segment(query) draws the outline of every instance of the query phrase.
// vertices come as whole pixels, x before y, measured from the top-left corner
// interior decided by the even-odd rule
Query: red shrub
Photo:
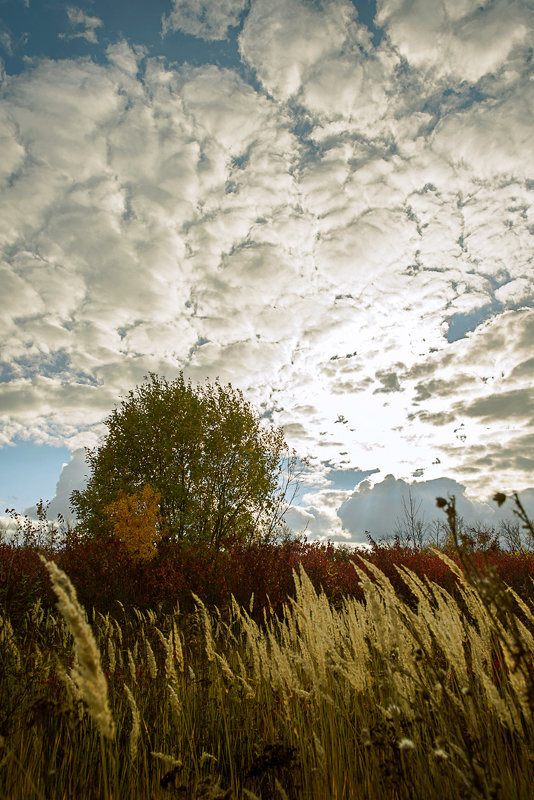
[[[252,594],[254,593],[254,603],[253,618],[258,622],[263,619],[263,609],[268,607],[268,597],[274,612],[280,612],[284,601],[294,593],[294,583],[291,570],[298,569],[301,554],[302,544],[295,540],[279,545],[269,542],[242,544],[237,543],[225,553],[225,559],[227,600],[233,594],[238,603],[248,608]]]
[[[133,560],[124,546],[116,539],[84,540],[73,530],[64,544],[51,555],[72,580],[81,603],[89,610],[94,606],[99,610],[116,613],[118,600],[124,605],[172,610],[178,601],[183,612],[193,611],[192,591],[209,606],[226,607],[232,593],[238,602],[247,609],[254,592],[254,620],[262,622],[270,603],[274,613],[281,614],[283,606],[295,593],[293,570],[298,574],[301,563],[317,592],[323,589],[330,601],[338,608],[347,595],[362,600],[362,588],[352,561],[366,570],[357,552],[336,549],[331,541],[325,544],[289,540],[281,544],[268,540],[245,544],[238,541],[229,542],[226,549],[215,555],[206,545],[169,543],[161,546],[155,560],[143,562]],[[53,606],[55,599],[48,576],[38,557],[38,548],[0,543],[0,604],[11,613],[23,613],[39,596],[45,606]],[[378,567],[388,577],[399,596],[414,606],[416,601],[396,569],[396,565],[404,565],[421,577],[436,582],[454,595],[457,578],[445,563],[434,553],[428,550],[419,551],[398,545],[390,546],[376,544],[362,557]],[[516,554],[492,548],[472,554],[474,562],[484,571],[486,562],[494,566],[498,575],[525,599],[533,597],[531,578],[534,574],[534,555]]]
[[[54,597],[49,577],[41,561],[37,550],[29,546],[16,546],[3,542],[0,545],[0,605],[13,621],[22,616],[33,604],[40,597],[44,606],[49,605],[53,602]]]
[[[117,600],[125,605],[136,604],[136,586],[135,575],[137,565],[121,542],[112,538],[96,540],[84,540],[72,535],[55,558],[57,564],[68,575],[74,586],[81,604],[88,609],[94,607],[103,612],[109,610],[117,611]]]

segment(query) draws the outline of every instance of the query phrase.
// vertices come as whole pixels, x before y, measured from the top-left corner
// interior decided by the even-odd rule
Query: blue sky
[[[105,45],[124,39],[144,46],[150,56],[160,56],[179,63],[185,61],[195,65],[209,63],[240,68],[241,62],[238,53],[238,34],[248,3],[236,3],[237,25],[229,27],[225,38],[205,40],[188,34],[179,29],[173,29],[162,35],[161,18],[170,16],[171,4],[168,0],[115,0],[111,3],[101,0],[91,2],[71,3],[53,0],[2,0],[0,31],[3,35],[3,58],[6,70],[11,74],[20,73],[27,68],[26,58],[66,58],[90,56],[96,60],[102,60]],[[380,39],[382,30],[374,24],[376,4],[373,0],[361,0],[354,4],[360,20],[369,28],[376,40]]]
[[[9,36],[10,46],[4,41],[3,57],[6,70],[11,74],[24,72],[28,67],[27,58],[51,58],[56,59],[89,57],[100,63],[106,62],[105,47],[123,39],[144,46],[148,55],[182,63],[186,61],[194,65],[210,63],[231,67],[239,66],[236,30],[232,31],[227,39],[208,42],[175,29],[162,38],[161,18],[170,11],[170,2],[141,0],[115,0],[111,3],[103,1],[74,4],[57,0],[35,0],[28,2],[14,0],[2,3],[2,31]]]
[[[41,497],[51,501],[51,512],[68,514],[68,496],[85,479],[84,447],[98,445],[109,410],[151,370],[172,379],[181,370],[196,383],[217,377],[242,389],[263,416],[285,429],[287,441],[310,465],[298,503],[287,512],[290,524],[316,538],[353,542],[390,531],[410,490],[428,518],[436,517],[432,493],[456,492],[462,514],[490,522],[500,519],[489,499],[495,490],[520,490],[530,503],[534,462],[534,265],[534,86],[531,53],[534,13],[530,0],[221,0],[178,0],[63,3],[52,0],[0,0],[0,281],[9,300],[0,328],[0,503],[26,511]]]
[[[41,498],[45,500],[51,499],[55,493],[57,478],[62,469],[70,460],[69,450],[65,447],[54,447],[47,445],[37,445],[32,442],[15,440],[10,447],[4,448],[0,462],[0,484],[2,488],[1,509],[3,514],[7,509],[14,509],[19,512],[28,507],[32,506]]]

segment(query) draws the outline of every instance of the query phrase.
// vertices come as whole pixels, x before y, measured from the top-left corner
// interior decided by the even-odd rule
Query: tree
[[[105,421],[109,432],[100,446],[85,452],[92,473],[84,490],[71,493],[71,505],[80,522],[81,530],[90,536],[103,535],[110,527],[110,511],[121,497],[140,495],[146,485],[159,496],[158,534],[165,540],[191,540],[207,542],[217,550],[231,535],[243,540],[274,530],[281,525],[290,481],[284,481],[283,457],[288,456],[289,474],[294,474],[295,455],[288,453],[282,430],[264,427],[251,405],[244,398],[241,391],[216,383],[195,387],[185,380],[182,372],[172,383],[151,372],[145,382],[129,393]]]
[[[407,502],[406,497],[402,498],[403,513],[401,518],[397,517],[393,534],[385,536],[381,541],[388,543],[392,542],[403,547],[407,547],[417,550],[422,550],[430,546],[441,548],[447,541],[447,525],[437,518],[427,523],[424,513],[420,515],[422,501],[417,502],[412,493],[411,489],[409,489]],[[458,521],[463,522],[461,517]]]
[[[417,505],[410,488],[408,498],[408,504],[403,496],[402,498],[403,508],[403,519],[397,519],[394,534],[394,538],[403,546],[407,546],[416,549],[423,549],[429,528],[423,516],[419,517],[422,501]]]

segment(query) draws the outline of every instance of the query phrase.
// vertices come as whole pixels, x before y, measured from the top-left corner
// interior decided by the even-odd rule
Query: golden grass
[[[397,597],[387,577],[368,562],[354,563],[364,590],[364,603],[345,598],[337,610],[316,590],[303,570],[294,575],[297,596],[288,603],[281,619],[271,618],[261,627],[234,601],[225,619],[196,598],[197,612],[187,626],[178,609],[171,615],[123,609],[121,620],[94,613],[92,631],[67,577],[50,562],[46,563],[59,598],[59,617],[34,606],[24,629],[15,633],[7,622],[1,627],[0,645],[4,662],[2,694],[8,690],[21,698],[0,730],[0,796],[19,800],[35,798],[194,798],[198,800],[372,798],[500,798],[512,800],[531,798],[534,775],[534,738],[528,666],[534,659],[534,611],[509,591],[505,594],[523,615],[510,626],[474,585],[460,578],[460,604],[438,585],[424,582],[403,566],[399,571],[419,602],[415,611]]]
[[[68,577],[55,563],[40,556],[50,576],[54,590],[58,598],[57,606],[65,621],[74,641],[75,663],[68,678],[75,688],[75,692],[85,703],[101,734],[108,738],[113,738],[115,731],[114,723],[109,709],[107,683],[101,667],[100,654],[84,611],[78,602],[76,592]]]

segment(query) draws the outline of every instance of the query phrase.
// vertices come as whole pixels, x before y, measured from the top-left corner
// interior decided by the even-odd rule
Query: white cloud
[[[12,39],[10,33],[6,30],[0,30],[0,47],[9,55],[13,55],[13,50]]]
[[[134,76],[138,73],[140,60],[146,55],[147,49],[142,46],[130,46],[125,39],[117,43],[109,45],[106,49],[106,54],[109,62],[115,65],[128,74]]]
[[[77,38],[82,38],[93,44],[98,44],[98,39],[96,33],[96,29],[103,26],[103,21],[99,18],[94,16],[90,16],[84,13],[79,7],[67,6],[66,11],[70,25],[76,30],[71,34],[59,34],[60,38],[66,38],[70,39]]]
[[[3,185],[7,178],[18,170],[24,160],[25,154],[23,145],[17,140],[16,131],[16,126],[7,113],[5,107],[0,107],[0,140],[3,156],[0,165],[0,177],[1,185]]]
[[[501,67],[514,47],[525,42],[532,29],[532,14],[528,3],[517,3],[510,0],[436,0],[378,0],[376,23],[385,29],[392,44],[413,67],[434,70],[440,76],[475,82],[487,73],[496,71]]]
[[[341,521],[338,515],[338,509],[348,496],[348,492],[325,489],[321,491],[307,494],[303,497],[301,506],[293,506],[289,508],[284,518],[287,525],[293,530],[300,533],[305,533],[309,540],[325,542],[330,540],[339,544],[351,542],[351,534],[343,529]]]
[[[416,230],[401,210],[391,210],[387,208],[370,209],[355,220],[322,234],[315,248],[316,263],[327,273],[333,284],[349,292],[357,292],[365,286],[367,276],[372,273],[376,280],[383,280],[387,284],[393,267],[410,264],[417,244]]]
[[[501,520],[514,520],[512,499],[500,508],[489,497],[485,500],[473,499],[466,494],[465,487],[451,478],[443,478],[420,482],[408,482],[396,479],[390,474],[379,482],[363,481],[352,495],[339,508],[339,515],[346,533],[350,533],[354,542],[366,542],[366,532],[370,533],[374,540],[391,539],[398,529],[406,531],[406,521],[402,503],[409,509],[411,495],[417,520],[427,527],[426,535],[431,536],[433,523],[447,524],[447,516],[436,505],[436,498],[454,496],[456,500],[456,512],[463,521],[462,531],[478,523],[498,531]],[[531,490],[520,497],[528,514],[532,517],[534,513],[534,500]]]
[[[287,428],[290,443],[322,465],[379,469],[409,483],[416,471],[427,482],[448,475],[473,493],[486,493],[498,473],[506,490],[530,485],[534,453],[531,404],[533,183],[529,173],[533,99],[528,61],[520,47],[499,57],[499,75],[486,76],[473,94],[446,61],[464,46],[460,23],[476,10],[467,5],[443,5],[443,71],[415,46],[431,30],[423,15],[408,67],[387,39],[375,48],[350,3],[334,0],[320,4],[255,0],[240,35],[240,51],[263,88],[250,85],[233,69],[168,65],[123,42],[108,48],[105,65],[82,60],[42,61],[30,71],[4,79],[1,112],[0,271],[10,296],[1,331],[4,357],[0,401],[3,441],[23,431],[46,441],[61,439],[73,449],[95,441],[98,424],[118,398],[152,370],[173,378],[181,368],[195,380],[219,377],[241,387],[253,402]],[[335,511],[345,497],[326,485],[296,515],[310,515],[317,537],[331,529],[343,537]],[[411,6],[389,3],[380,10],[392,41],[412,15]],[[446,335],[459,317],[473,315],[475,331],[450,343]],[[473,69],[478,75],[486,63],[478,55]],[[518,5],[517,17],[524,26],[527,12]]]
[[[85,450],[81,448],[73,451],[70,461],[63,465],[59,479],[56,485],[56,491],[55,495],[50,502],[47,513],[47,519],[52,520],[56,519],[60,513],[67,522],[74,519],[70,505],[70,495],[76,489],[82,488],[85,484],[86,477],[90,474],[90,469],[85,459]],[[31,517],[36,518],[36,507],[27,508],[24,513]]]
[[[433,148],[455,164],[463,166],[467,171],[471,171],[478,180],[491,180],[503,175],[520,182],[530,177],[534,149],[531,133],[534,122],[534,83],[530,80],[518,82],[503,96],[498,99],[491,98],[444,118],[437,127],[433,139]]]
[[[208,40],[219,40],[227,38],[229,28],[237,26],[241,15],[248,5],[249,0],[201,0],[172,0],[172,9],[169,14],[162,16],[162,36],[166,35],[171,31],[178,31]]]
[[[369,33],[366,27],[357,24],[355,7],[345,0],[327,0],[321,5],[307,3],[302,0],[261,0],[253,3],[239,38],[240,51],[244,59],[256,72],[258,78],[267,91],[277,99],[285,101],[292,97],[315,113],[332,118],[357,116],[361,125],[364,116],[377,117],[384,108],[386,100],[383,86],[384,66],[380,59],[369,53]]]
[[[495,296],[500,302],[505,304],[510,303],[520,303],[529,299],[534,295],[534,283],[532,279],[526,278],[517,278],[500,286],[495,292]]]

